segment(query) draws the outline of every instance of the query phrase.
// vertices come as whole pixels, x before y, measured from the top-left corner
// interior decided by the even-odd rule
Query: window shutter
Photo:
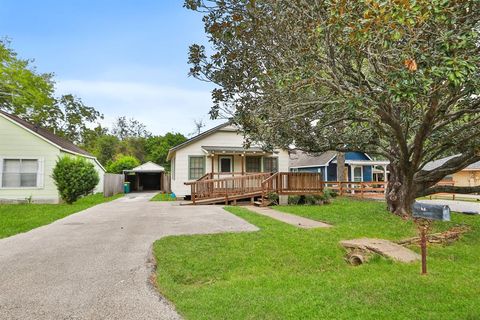
[[[42,188],[44,187],[44,158],[39,158],[38,160],[38,164],[37,181],[37,187]]]

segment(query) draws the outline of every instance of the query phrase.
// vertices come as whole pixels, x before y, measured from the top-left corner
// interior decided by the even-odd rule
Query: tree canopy
[[[89,124],[93,124],[103,116],[93,107],[87,106],[78,98],[70,94],[54,97],[54,84],[53,73],[39,73],[32,64],[32,60],[20,59],[15,51],[10,48],[10,42],[0,40],[0,109],[18,116],[32,123],[38,124],[75,143],[80,143]]]
[[[208,50],[202,45],[191,45],[189,57],[191,75],[219,86],[212,92],[213,104],[211,116],[227,115],[240,125],[249,139],[285,147],[292,145],[309,152],[332,151],[364,151],[390,160],[390,180],[387,188],[387,199],[390,210],[400,215],[408,216],[414,198],[442,191],[466,193],[480,191],[480,188],[440,187],[435,185],[444,177],[480,160],[480,59],[479,40],[480,2],[476,0],[449,1],[443,0],[398,1],[390,0],[275,0],[251,1],[230,0],[204,1],[186,0],[185,7],[204,13],[205,27],[211,46]],[[443,156],[459,154],[438,168],[430,171],[423,170],[427,163]]]

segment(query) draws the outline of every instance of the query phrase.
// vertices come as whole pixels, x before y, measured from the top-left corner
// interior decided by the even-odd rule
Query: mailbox
[[[430,204],[415,202],[413,206],[413,218],[420,218],[430,220],[446,221],[450,221],[450,207],[446,205],[442,205]]]

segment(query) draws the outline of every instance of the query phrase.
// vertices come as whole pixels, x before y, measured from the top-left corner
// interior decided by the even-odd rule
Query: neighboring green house
[[[49,131],[27,122],[16,116],[0,111],[0,202],[8,202],[23,201],[27,199],[39,203],[58,203],[60,198],[57,189],[51,176],[58,158],[66,155],[82,157],[93,163],[100,177],[100,181],[94,192],[103,192],[104,169],[95,157],[68,141],[55,135]]]

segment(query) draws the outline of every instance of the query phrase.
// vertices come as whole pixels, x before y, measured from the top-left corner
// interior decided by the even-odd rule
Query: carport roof
[[[149,172],[153,173],[160,172],[164,172],[165,170],[165,168],[161,166],[150,161],[141,165],[130,170],[124,170],[124,172],[135,173]]]

